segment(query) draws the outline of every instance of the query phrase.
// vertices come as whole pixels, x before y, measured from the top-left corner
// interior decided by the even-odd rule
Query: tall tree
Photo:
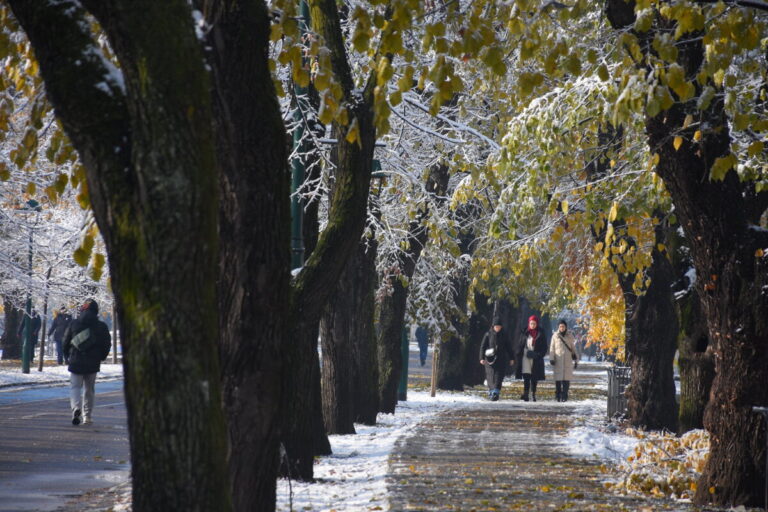
[[[269,67],[268,53],[270,21],[266,6],[261,1],[196,0],[196,7],[206,15],[202,28],[207,48],[206,58],[211,70],[213,114],[219,181],[219,233],[220,239],[218,292],[219,304],[219,352],[221,358],[223,397],[229,435],[229,462],[232,499],[237,510],[257,510],[273,508],[279,450],[278,439],[284,392],[281,381],[285,365],[282,350],[290,307],[289,280],[289,226],[286,134]]]
[[[763,291],[768,282],[768,260],[764,256],[764,248],[768,246],[768,231],[754,228],[768,205],[768,194],[757,191],[752,183],[741,181],[735,171],[729,172],[737,160],[730,151],[731,134],[722,96],[715,94],[717,65],[710,66],[706,59],[700,31],[704,28],[705,15],[689,5],[693,23],[668,11],[660,12],[653,9],[639,17],[635,12],[635,2],[608,0],[606,7],[607,18],[613,27],[628,34],[630,45],[643,57],[646,69],[658,62],[652,50],[653,37],[666,31],[674,31],[679,39],[672,44],[673,53],[663,53],[670,63],[662,64],[668,73],[660,84],[672,100],[656,111],[649,109],[645,124],[650,149],[659,155],[656,170],[670,192],[681,225],[691,243],[694,266],[699,277],[696,283],[709,331],[709,338],[715,347],[715,377],[710,401],[705,413],[705,425],[712,437],[711,451],[695,497],[697,503],[761,505],[764,499],[762,488],[765,477],[766,429],[759,417],[752,412],[752,405],[768,405],[768,389],[762,383],[768,381],[768,302]],[[714,23],[723,25],[731,21],[714,13]],[[747,13],[738,7],[734,16],[746,19]],[[689,117],[700,120],[695,126],[685,120]],[[750,39],[739,41],[751,46]],[[663,49],[670,46],[656,44]]]
[[[391,293],[382,298],[379,307],[379,333],[377,345],[378,352],[380,400],[379,407],[381,412],[394,413],[397,401],[397,391],[402,369],[401,334],[405,324],[405,316],[409,290],[406,284],[413,276],[417,263],[428,237],[429,231],[424,224],[429,214],[429,205],[425,202],[418,215],[410,224],[406,235],[407,249],[400,253],[398,260],[389,268],[393,271],[387,278],[391,287]],[[426,182],[426,193],[437,199],[438,203],[442,201],[446,192],[449,178],[448,167],[442,162],[430,168]]]
[[[218,325],[216,288],[217,232],[217,182],[208,75],[187,2],[62,1],[51,3],[8,1],[13,13],[28,36],[37,58],[50,102],[85,165],[91,203],[109,253],[109,263],[123,335],[125,387],[132,460],[133,510],[179,509],[183,510],[231,509],[226,460],[226,434],[220,398],[219,371],[216,344]],[[105,31],[121,65],[122,74],[109,66],[92,33],[89,13],[97,19]]]

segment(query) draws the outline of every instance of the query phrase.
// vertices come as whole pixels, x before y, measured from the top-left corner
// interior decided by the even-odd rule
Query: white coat
[[[570,381],[573,377],[574,362],[572,357],[572,353],[576,353],[575,345],[575,341],[570,332],[566,332],[561,338],[560,332],[555,332],[551,338],[549,355],[550,359],[555,362],[553,373],[553,379],[557,381]]]

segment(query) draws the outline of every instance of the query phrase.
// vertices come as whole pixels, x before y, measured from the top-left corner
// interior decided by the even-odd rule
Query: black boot
[[[537,381],[533,379],[531,379],[531,400],[536,403],[536,395]]]
[[[523,375],[524,390],[522,395],[521,396],[521,400],[528,402],[529,400],[530,379],[530,375]]]
[[[556,401],[558,402],[562,401],[562,381],[556,381],[555,383],[556,391],[555,396],[556,394]]]
[[[563,381],[563,388],[562,401],[565,402],[568,400],[568,396],[570,384],[570,381]]]

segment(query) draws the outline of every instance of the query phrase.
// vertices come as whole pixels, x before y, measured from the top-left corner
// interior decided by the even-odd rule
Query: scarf
[[[536,340],[539,334],[539,320],[537,316],[535,315],[531,315],[528,320],[529,325],[532,320],[536,322],[537,326],[534,330],[531,330],[529,326],[526,329],[527,334],[532,337],[534,341]]]

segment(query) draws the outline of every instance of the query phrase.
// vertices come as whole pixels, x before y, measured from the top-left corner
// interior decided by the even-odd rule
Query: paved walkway
[[[614,510],[618,511],[693,510],[690,506],[669,501],[619,496],[605,490],[600,482],[605,478],[601,461],[580,459],[569,455],[565,445],[565,432],[573,425],[576,402],[558,403],[553,401],[552,381],[539,388],[540,401],[534,404],[520,401],[521,385],[517,382],[503,389],[501,401],[448,411],[417,427],[412,435],[399,441],[390,459],[389,493],[392,510],[453,511],[561,510],[576,511]],[[600,371],[594,367],[588,372],[579,372],[570,393],[576,400],[602,396]]]

